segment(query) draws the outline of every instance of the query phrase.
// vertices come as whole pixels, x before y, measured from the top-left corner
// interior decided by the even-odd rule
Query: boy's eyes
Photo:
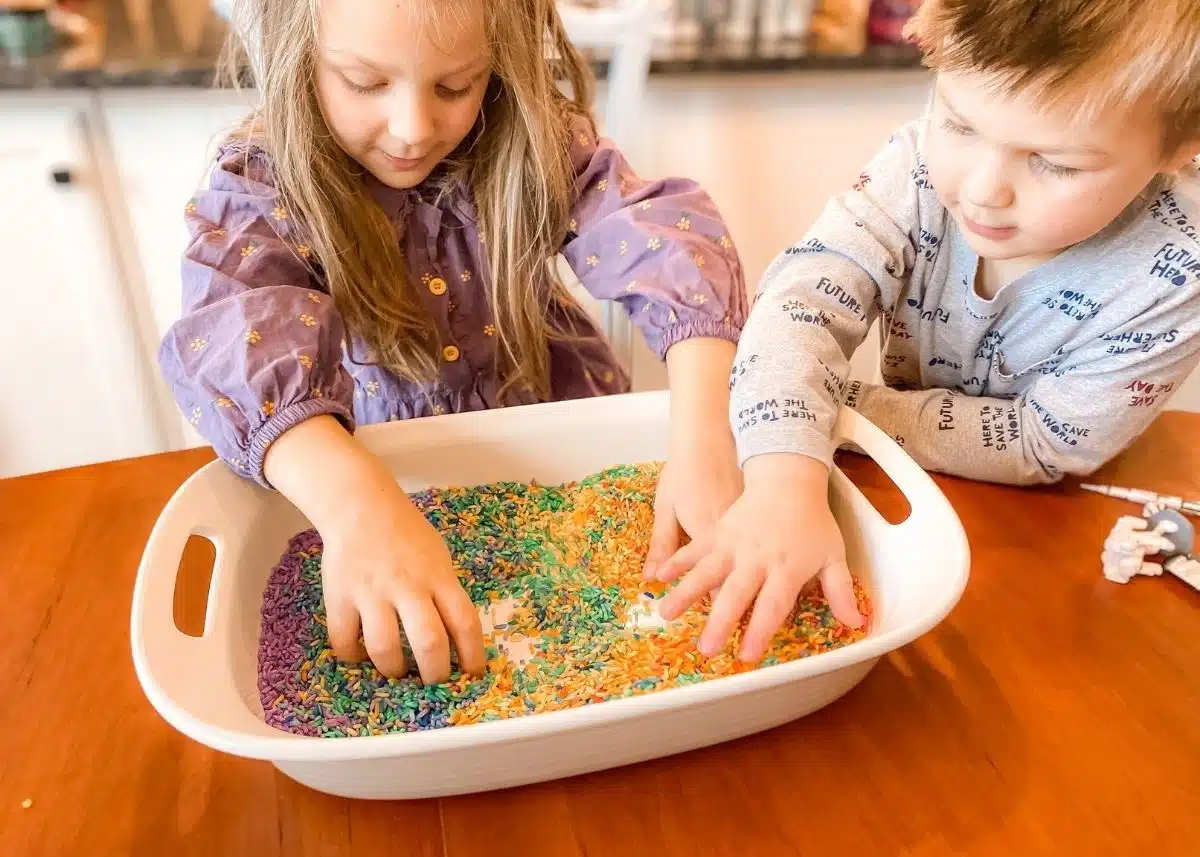
[[[1078,174],[1082,171],[1076,168],[1063,166],[1049,161],[1042,155],[1034,153],[1029,156],[1029,163],[1032,170],[1037,173],[1052,175],[1058,177],[1070,177]],[[968,136],[974,133],[972,129],[946,117],[942,122],[942,127],[948,132],[962,136]]]
[[[943,128],[951,133],[965,136],[973,133],[972,129],[957,122],[949,118],[944,118],[942,123]]]
[[[1043,156],[1035,153],[1031,155],[1029,160],[1031,168],[1036,172],[1062,177],[1068,177],[1076,175],[1081,171],[1078,169],[1059,165],[1046,160]]]

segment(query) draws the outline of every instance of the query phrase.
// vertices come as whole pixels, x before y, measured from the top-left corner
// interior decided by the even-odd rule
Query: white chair
[[[637,169],[637,152],[642,140],[639,132],[650,66],[652,39],[662,11],[659,0],[618,0],[614,5],[596,8],[574,5],[568,0],[560,0],[559,9],[568,37],[577,48],[607,51],[610,57],[606,79],[606,95],[601,119],[602,133],[616,143]],[[578,283],[573,274],[560,258],[558,266],[561,275],[571,291],[601,326],[611,343],[617,358],[628,371],[633,371],[633,355],[636,332],[626,313],[615,302],[594,300]]]
[[[631,151],[638,146],[637,131],[650,65],[652,37],[662,10],[657,0],[618,0],[614,5],[595,8],[575,5],[568,0],[560,0],[559,12],[568,36],[577,48],[609,51],[611,56],[607,77],[607,95],[602,122],[604,133],[625,150]]]

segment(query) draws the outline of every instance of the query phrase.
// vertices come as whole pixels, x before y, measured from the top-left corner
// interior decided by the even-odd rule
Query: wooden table
[[[132,670],[127,629],[134,572],[149,530],[170,494],[210,453],[197,451],[0,482],[0,541],[4,554],[0,628],[0,667],[14,687],[0,702],[0,854],[162,857],[335,857],[341,855],[580,857],[655,855],[1065,855],[1200,854],[1200,595],[1170,575],[1116,586],[1102,578],[1097,555],[1115,517],[1136,507],[1068,488],[1012,489],[938,479],[967,527],[974,556],[971,581],[960,604],[934,632],[883,660],[851,695],[797,723],[745,740],[644,765],[508,792],[416,803],[354,803],[310,792],[262,764],[216,754],[184,738],[160,720],[143,696]],[[1200,415],[1168,414],[1100,480],[1200,495]],[[897,506],[885,478],[853,456],[842,465],[882,509]],[[203,586],[188,582],[180,604],[184,620]]]

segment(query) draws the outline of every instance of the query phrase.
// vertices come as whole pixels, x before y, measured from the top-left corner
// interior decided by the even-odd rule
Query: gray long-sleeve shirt
[[[1149,423],[1200,360],[1200,170],[1193,164],[1176,176],[1159,178],[1102,232],[1021,276],[989,301],[974,291],[977,260],[931,186],[919,150],[921,120],[899,130],[871,163],[853,189],[831,201],[803,241],[782,253],[767,270],[741,340],[731,379],[731,415],[741,461],[767,453],[799,453],[830,463],[830,431],[840,402],[853,407],[897,440],[924,468],[976,479],[1008,483],[1054,482],[1065,473],[1089,473],[1125,448]],[[849,358],[877,317],[881,321],[883,386],[847,381]]]

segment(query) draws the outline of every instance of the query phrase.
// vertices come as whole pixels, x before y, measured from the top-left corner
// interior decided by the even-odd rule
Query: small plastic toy
[[[1171,508],[1163,509],[1156,504],[1150,503],[1144,507],[1143,514],[1150,525],[1155,527],[1159,524],[1165,522],[1171,525],[1163,531],[1166,536],[1172,543],[1172,550],[1164,555],[1173,556],[1191,556],[1193,552],[1195,532],[1194,527],[1190,521],[1176,510]]]
[[[1147,490],[1109,485],[1092,484],[1082,483],[1079,488],[1107,496],[1145,504],[1157,504],[1163,507],[1174,509],[1190,515],[1200,516],[1200,500],[1189,500],[1179,497],[1168,495],[1161,495]]]
[[[1196,539],[1193,524],[1175,508],[1158,502],[1149,502],[1143,508],[1142,517],[1121,516],[1104,543],[1101,560],[1105,577],[1112,581],[1124,584],[1137,575],[1159,576],[1166,570],[1200,591],[1200,562],[1190,556]],[[1147,556],[1160,556],[1163,561],[1159,563],[1146,560]]]

